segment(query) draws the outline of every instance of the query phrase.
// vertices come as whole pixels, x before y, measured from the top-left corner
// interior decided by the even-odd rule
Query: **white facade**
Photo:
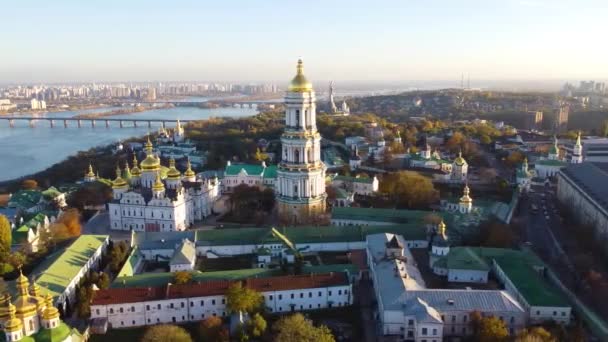
[[[109,324],[114,328],[118,328],[151,325],[162,323],[177,323],[197,321],[213,316],[225,317],[229,314],[226,305],[226,297],[222,294],[214,294],[179,298],[162,298],[132,302],[126,297],[124,303],[108,304],[96,304],[95,299],[91,306],[91,318],[107,318]],[[318,287],[291,289],[272,289],[273,278],[268,278],[268,283],[271,289],[259,292],[263,295],[265,306],[269,312],[292,312],[348,306],[352,305],[353,300],[351,283],[346,283],[324,287]],[[186,287],[190,286],[194,287],[198,284],[190,285],[169,285],[169,287]],[[149,289],[116,289],[125,290],[145,291]],[[169,297],[172,289],[167,288],[166,292]],[[150,289],[150,291],[165,290],[163,289]],[[227,284],[222,287],[228,289],[227,282],[221,281]],[[300,277],[314,277],[314,275],[308,275]],[[163,293],[161,297],[167,297]],[[206,285],[202,282],[201,287]]]
[[[325,188],[325,178],[326,166],[321,160],[321,136],[317,130],[316,121],[316,102],[315,93],[311,83],[307,81],[303,74],[303,65],[300,59],[297,66],[297,76],[292,80],[285,98],[285,131],[281,137],[282,151],[282,157],[277,172],[277,178],[275,187],[279,206],[279,215],[283,220],[298,223],[308,222],[315,213],[324,212],[326,195]]]
[[[213,205],[218,198],[220,185],[217,178],[198,179],[189,166],[183,177],[176,168],[173,161],[164,183],[160,180],[160,160],[152,154],[152,147],[149,141],[146,147],[147,157],[141,164],[141,172],[136,159],[133,163],[133,169],[129,171],[127,166],[126,170],[132,173],[129,183],[121,177],[120,170],[117,170],[117,177],[113,184],[113,194],[114,200],[109,203],[108,208],[110,216],[110,227],[114,230],[157,231],[181,231],[186,229],[196,221],[211,215]]]

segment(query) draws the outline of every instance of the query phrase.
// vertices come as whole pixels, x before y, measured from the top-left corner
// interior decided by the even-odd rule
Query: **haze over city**
[[[360,81],[435,81],[458,80],[463,73],[475,80],[555,80],[608,79],[608,46],[597,39],[597,33],[604,31],[608,10],[603,0],[574,1],[524,0],[485,1],[322,1],[292,2],[242,1],[12,1],[4,4],[0,31],[4,32],[3,51],[0,55],[0,83],[36,82],[190,80],[239,81],[281,81],[293,68],[293,60],[299,55],[305,59],[309,76],[317,80]]]

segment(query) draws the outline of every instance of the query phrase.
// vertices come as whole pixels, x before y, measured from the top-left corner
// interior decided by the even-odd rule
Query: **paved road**
[[[545,262],[549,263],[552,267],[560,276],[560,278],[565,285],[569,286],[573,285],[574,268],[568,256],[564,251],[559,237],[554,234],[554,230],[561,230],[561,219],[556,204],[554,191],[550,188],[536,187],[533,191],[529,193],[521,199],[521,205],[517,217],[525,226],[525,239],[530,243],[533,250],[538,253]],[[537,207],[537,212],[533,213],[531,208],[533,205]]]

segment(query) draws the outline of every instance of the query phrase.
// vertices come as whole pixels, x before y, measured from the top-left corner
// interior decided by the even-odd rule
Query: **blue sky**
[[[462,72],[477,79],[561,79],[608,78],[608,54],[607,33],[608,3],[604,0],[407,0],[322,0],[296,1],[236,0],[230,1],[82,0],[6,1],[2,6],[0,64],[0,82],[28,81],[136,80],[282,81],[291,76],[297,56],[303,56],[307,73],[313,79],[402,81],[459,79]]]

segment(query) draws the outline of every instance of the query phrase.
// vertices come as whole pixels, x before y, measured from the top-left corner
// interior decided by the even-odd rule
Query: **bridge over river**
[[[84,118],[62,117],[36,117],[14,116],[0,116],[0,120],[8,121],[10,127],[15,128],[15,121],[19,120],[24,121],[28,121],[30,127],[34,128],[37,122],[42,121],[47,121],[51,128],[55,127],[57,122],[62,122],[64,127],[67,128],[70,123],[76,124],[79,129],[86,123],[92,127],[96,127],[97,122],[103,122],[106,128],[111,128],[110,122],[118,122],[120,128],[127,127],[138,127],[138,124],[146,125],[150,128],[152,127],[152,123],[161,123],[162,127],[165,128],[167,123],[177,124],[177,122],[186,123],[196,120],[163,119],[131,119],[109,118]]]

